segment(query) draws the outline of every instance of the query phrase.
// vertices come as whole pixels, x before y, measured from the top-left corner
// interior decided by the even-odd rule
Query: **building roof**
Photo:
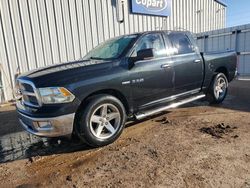
[[[228,7],[226,6],[228,5],[221,0],[213,0],[220,4],[224,6],[224,7]]]

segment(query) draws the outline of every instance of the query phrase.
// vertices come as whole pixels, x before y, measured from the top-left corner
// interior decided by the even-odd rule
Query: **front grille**
[[[24,105],[30,107],[34,107],[36,108],[40,106],[39,104],[38,97],[36,93],[36,89],[33,83],[29,81],[18,79],[17,82],[17,87],[18,93],[20,96],[21,100],[22,100]]]
[[[26,83],[20,83],[20,89],[28,92],[34,92],[34,90],[32,86]]]
[[[23,95],[23,99],[25,103],[26,102],[27,105],[27,102],[33,105],[39,106],[37,99],[35,96]]]

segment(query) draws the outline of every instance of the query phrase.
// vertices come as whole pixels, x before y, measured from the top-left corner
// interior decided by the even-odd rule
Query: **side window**
[[[181,33],[173,34],[170,33],[168,36],[170,40],[171,41],[175,52],[177,52],[177,54],[183,54],[192,53],[193,51],[192,45],[191,44],[189,40],[186,35]]]
[[[136,56],[138,51],[140,50],[152,48],[154,49],[154,55],[157,59],[157,57],[162,57],[167,55],[165,46],[163,40],[162,36],[159,34],[147,34],[149,35],[145,35],[139,42],[135,48],[135,52],[131,55],[135,57]]]

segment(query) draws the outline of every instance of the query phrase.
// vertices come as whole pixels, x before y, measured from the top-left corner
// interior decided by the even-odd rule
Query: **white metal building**
[[[18,72],[23,72],[40,67],[52,64],[78,59],[83,56],[96,45],[112,37],[120,35],[142,31],[166,29],[173,30],[189,30],[196,33],[224,28],[225,24],[226,5],[218,0],[0,0],[0,88],[0,102],[12,99],[15,82],[15,74]],[[165,16],[155,14],[156,10],[154,6],[154,3],[170,10]],[[151,10],[152,14],[133,12],[133,3],[137,3],[138,8],[147,11]],[[139,7],[140,5],[144,5],[144,7]]]

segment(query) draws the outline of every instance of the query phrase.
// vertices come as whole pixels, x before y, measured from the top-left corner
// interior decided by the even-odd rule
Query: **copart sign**
[[[133,13],[146,14],[160,16],[170,16],[171,14],[171,12],[172,0],[131,0],[132,10]]]

